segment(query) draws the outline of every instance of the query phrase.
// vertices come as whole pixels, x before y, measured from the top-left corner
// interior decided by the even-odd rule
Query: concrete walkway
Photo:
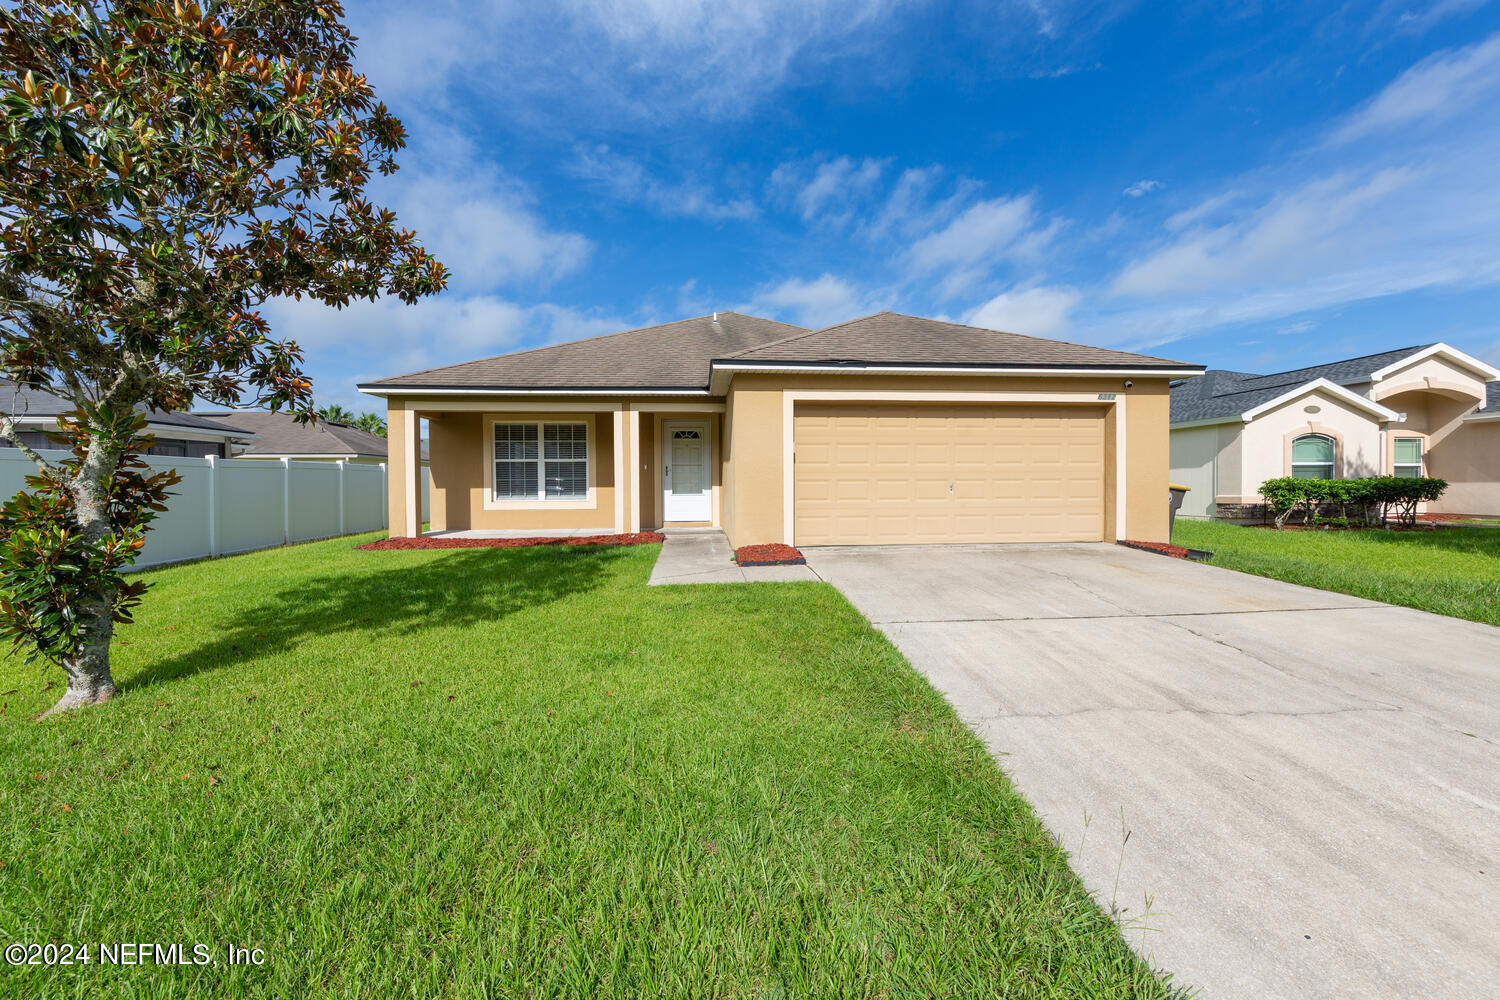
[[[814,581],[819,579],[806,565],[759,567],[740,567],[734,562],[733,551],[721,529],[668,529],[662,530],[666,539],[648,582],[654,585],[761,582]]]
[[[1500,993],[1500,629],[1107,545],[807,549],[812,569],[844,592],[946,696],[984,741],[1072,857],[1073,866],[1103,905],[1122,909],[1131,945],[1207,998],[1484,997]]]

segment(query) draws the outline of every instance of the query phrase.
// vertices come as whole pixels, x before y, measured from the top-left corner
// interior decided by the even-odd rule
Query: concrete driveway
[[[1500,629],[1106,545],[809,548],[808,565],[844,592],[946,696],[981,737],[1073,857],[1074,867],[1101,902],[1123,910],[1129,940],[1155,964],[1211,998],[1497,996],[1500,985]]]

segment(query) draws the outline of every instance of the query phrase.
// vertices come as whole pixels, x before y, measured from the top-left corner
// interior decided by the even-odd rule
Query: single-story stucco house
[[[1217,370],[1172,384],[1171,395],[1171,464],[1173,481],[1190,488],[1179,516],[1238,518],[1259,516],[1259,485],[1268,479],[1280,477],[1352,478],[1381,475],[1441,477],[1451,484],[1442,499],[1425,507],[1431,513],[1500,514],[1500,370],[1444,343],[1433,343],[1269,375]]]
[[[135,409],[147,418],[145,431],[154,437],[145,454],[156,456],[229,458],[236,447],[254,439],[256,431],[229,420],[215,420],[184,411],[166,412],[138,405]],[[58,431],[58,418],[74,411],[75,405],[71,400],[40,390],[26,390],[9,381],[0,381],[0,407],[15,420],[21,442],[36,449],[57,449],[61,446],[47,435]]]
[[[356,427],[324,420],[301,423],[290,413],[255,409],[239,409],[223,411],[194,411],[200,416],[233,423],[253,430],[255,437],[236,447],[234,457],[248,459],[342,461],[358,464],[379,464],[387,461],[387,447],[385,439]]]
[[[1169,381],[1200,373],[1201,366],[886,312],[817,330],[726,312],[373,381],[359,389],[388,400],[390,533],[415,537],[425,517],[433,531],[498,530],[630,532],[671,525],[721,526],[733,544],[830,544],[1034,541],[1167,540]],[[430,511],[420,505],[416,462],[423,419],[427,420],[432,480]]]

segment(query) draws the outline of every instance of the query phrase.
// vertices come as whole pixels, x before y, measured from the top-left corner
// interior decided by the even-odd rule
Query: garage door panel
[[[1103,412],[1098,407],[980,406],[895,406],[878,404],[800,405],[795,414],[794,529],[798,544],[925,543],[1007,541],[1085,541],[1103,538]]]

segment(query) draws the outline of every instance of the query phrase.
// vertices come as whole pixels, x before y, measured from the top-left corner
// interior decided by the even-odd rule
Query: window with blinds
[[[506,422],[494,424],[494,500],[561,500],[584,499],[588,496],[588,425],[582,422]]]

